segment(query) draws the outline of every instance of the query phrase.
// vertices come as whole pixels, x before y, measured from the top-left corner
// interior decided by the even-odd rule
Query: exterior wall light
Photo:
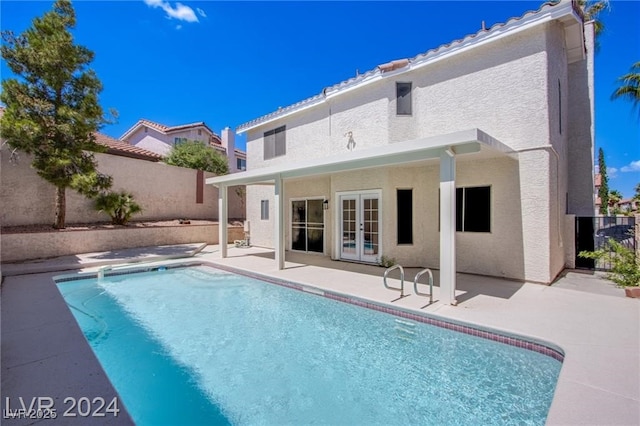
[[[329,208],[329,202],[326,198],[323,202],[323,210],[328,210]]]

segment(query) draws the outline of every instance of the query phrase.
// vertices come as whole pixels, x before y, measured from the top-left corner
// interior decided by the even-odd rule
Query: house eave
[[[483,150],[489,150],[495,155],[515,156],[512,149],[479,129],[471,129],[463,131],[442,135],[380,146],[358,151],[353,151],[334,156],[297,162],[293,164],[286,164],[215,177],[207,179],[205,183],[217,186],[222,186],[270,183],[277,179],[285,179],[323,175],[348,171],[405,164],[440,158],[441,152],[448,150],[454,155],[463,155],[477,153]]]

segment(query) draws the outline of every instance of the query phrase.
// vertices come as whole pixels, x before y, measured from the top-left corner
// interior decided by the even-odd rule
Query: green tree
[[[640,202],[640,183],[637,183],[635,187],[635,193],[633,197],[633,199],[639,202]]]
[[[186,141],[175,146],[165,160],[166,164],[206,171],[221,175],[227,174],[229,170],[228,166],[227,159],[220,154],[213,148],[206,145],[200,141]]]
[[[608,195],[608,203],[611,209],[610,210],[611,214],[616,215],[622,213],[618,204],[622,199],[622,194],[617,190],[611,190]]]
[[[638,108],[640,105],[640,60],[632,65],[630,72],[618,78],[619,86],[612,94],[613,99],[621,98],[629,100],[633,103],[634,108]],[[640,107],[638,111],[640,112]]]
[[[608,182],[607,171],[603,149],[601,147],[599,150],[598,159],[599,173],[601,178],[601,182],[598,191],[598,195],[600,199],[600,214],[604,215],[608,215],[609,199],[609,191]]]
[[[102,190],[111,186],[111,177],[98,173],[95,159],[91,151],[100,151],[93,134],[105,121],[103,111],[98,102],[98,95],[102,88],[101,82],[88,66],[93,59],[93,52],[82,46],[76,45],[69,30],[75,27],[76,20],[74,10],[69,0],[57,0],[52,10],[33,20],[32,26],[19,36],[10,31],[2,31],[3,44],[0,48],[1,55],[13,73],[21,79],[11,78],[3,81],[0,99],[6,106],[5,112],[0,121],[0,134],[11,147],[33,155],[34,159],[32,165],[40,176],[56,187],[55,228],[65,228],[66,200],[66,188],[71,188],[88,197],[94,197]]]

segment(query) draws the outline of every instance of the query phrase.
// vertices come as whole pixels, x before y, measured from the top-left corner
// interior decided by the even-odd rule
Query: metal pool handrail
[[[401,265],[395,265],[386,269],[383,276],[383,283],[386,288],[392,290],[399,290],[401,293],[401,297],[404,297],[404,270]],[[400,288],[397,288],[388,286],[387,281],[387,277],[389,272],[390,272],[395,269],[400,269],[400,278],[401,284]]]
[[[417,295],[425,296],[429,296],[429,303],[433,303],[433,275],[430,269],[427,268],[422,270],[417,274],[416,275],[414,279],[414,293]],[[419,292],[417,288],[419,278],[425,273],[428,273],[429,277],[429,284],[430,290],[428,294]]]

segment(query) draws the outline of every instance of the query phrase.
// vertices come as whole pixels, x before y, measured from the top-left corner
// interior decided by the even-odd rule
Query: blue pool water
[[[138,425],[175,424],[263,424],[268,425],[335,424],[389,425],[400,424],[544,424],[562,363],[532,351],[420,323],[206,267],[172,269],[58,283],[59,288],[123,402]]]

